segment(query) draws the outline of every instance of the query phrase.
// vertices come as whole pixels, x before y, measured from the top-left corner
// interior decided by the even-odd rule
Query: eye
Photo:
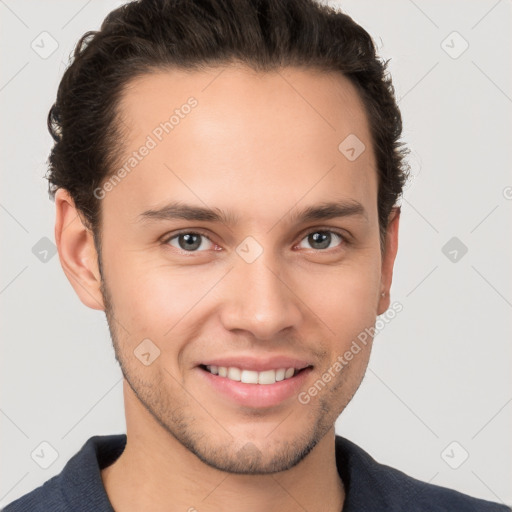
[[[193,231],[184,231],[165,238],[162,243],[166,245],[168,244],[177,249],[188,253],[201,252],[217,247],[208,236],[202,233]],[[307,242],[313,250],[320,251],[348,244],[348,240],[340,233],[331,230],[318,228],[307,233],[297,247],[306,248],[303,244]]]
[[[205,249],[203,241],[206,240],[209,244],[213,245],[213,242],[205,235],[200,233],[194,232],[181,232],[170,237],[165,240],[164,239],[164,243],[187,252],[201,252],[203,251],[198,251],[199,247]]]
[[[343,243],[347,243],[345,237],[338,233],[333,231],[327,230],[321,230],[318,229],[308,232],[299,245],[299,247],[308,248],[301,245],[305,241],[311,245],[314,250],[322,250],[332,248],[330,243],[338,241],[343,242],[336,245],[339,246]]]

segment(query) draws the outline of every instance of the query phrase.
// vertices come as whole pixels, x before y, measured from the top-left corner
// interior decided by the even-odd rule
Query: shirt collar
[[[114,462],[125,449],[127,434],[92,436],[83,446],[67,463],[61,474],[60,488],[65,500],[71,508],[77,512],[86,512],[93,510],[100,512],[114,512],[101,478],[101,470]],[[408,489],[404,489],[402,480],[399,493],[389,492],[395,483],[389,471],[389,467],[378,463],[367,453],[348,439],[336,435],[335,442],[337,468],[345,488],[345,500],[342,512],[358,512],[362,510],[377,510],[392,509],[398,496],[407,494]]]

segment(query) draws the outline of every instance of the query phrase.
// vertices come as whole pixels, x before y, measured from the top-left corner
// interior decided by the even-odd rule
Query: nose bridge
[[[228,299],[224,305],[222,319],[226,329],[240,329],[252,332],[255,337],[262,339],[272,338],[275,334],[288,327],[296,326],[302,317],[298,299],[290,289],[290,285],[280,276],[283,262],[276,258],[271,250],[264,250],[260,245],[259,249],[252,240],[247,240],[245,246],[243,241],[238,248],[233,270],[230,274],[227,293]]]

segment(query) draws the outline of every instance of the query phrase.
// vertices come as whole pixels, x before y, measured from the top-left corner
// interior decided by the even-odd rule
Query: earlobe
[[[56,215],[55,230],[55,238],[61,265],[69,281],[82,303],[92,309],[105,310],[101,290],[101,278],[98,267],[97,254],[92,233],[82,220],[68,191],[61,188],[55,194]]]
[[[389,291],[392,283],[393,269],[398,247],[398,237],[400,214],[400,207],[394,207],[389,215],[384,253],[382,258],[381,281],[380,295],[378,304],[377,315],[383,314],[390,307],[390,296]]]

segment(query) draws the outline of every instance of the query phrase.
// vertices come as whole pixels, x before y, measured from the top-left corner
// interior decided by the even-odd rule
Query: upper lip
[[[224,367],[235,367],[243,370],[258,371],[258,372],[272,369],[289,368],[294,368],[299,370],[313,365],[309,362],[304,360],[291,357],[281,356],[276,356],[265,358],[257,358],[246,356],[234,356],[232,357],[226,357],[210,359],[201,362],[200,365],[210,366],[212,365]]]

